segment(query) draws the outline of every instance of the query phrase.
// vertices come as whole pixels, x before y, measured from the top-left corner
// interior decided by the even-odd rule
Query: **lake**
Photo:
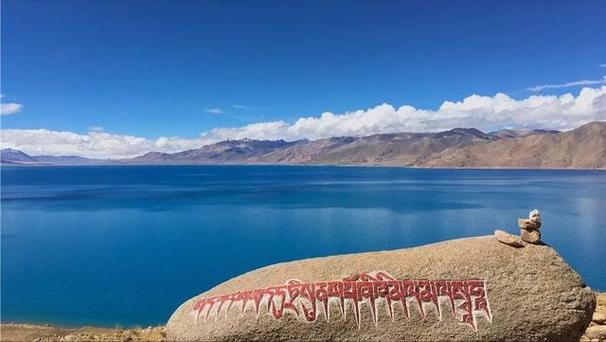
[[[174,309],[184,301],[236,275],[269,264],[303,258],[408,247],[455,238],[492,234],[496,227],[518,233],[516,217],[527,217],[529,209],[540,208],[543,218],[543,240],[554,247],[584,278],[591,288],[606,290],[606,251],[604,240],[606,217],[606,172],[566,170],[446,170],[398,168],[247,166],[91,166],[87,167],[2,167],[1,232],[2,320],[56,324],[69,326],[87,324],[109,326],[155,325],[165,323]]]

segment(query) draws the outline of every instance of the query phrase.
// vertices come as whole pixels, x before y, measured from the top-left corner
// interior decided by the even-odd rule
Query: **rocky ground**
[[[34,341],[39,342],[62,341],[74,341],[78,342],[83,341],[165,341],[164,327],[135,328],[129,329],[84,327],[73,329],[61,328],[46,326],[23,324],[2,324],[0,332],[0,341]]]
[[[596,293],[597,299],[597,306],[593,316],[592,321],[586,331],[581,340],[582,342],[589,341],[601,341],[599,342],[606,341],[606,293]]]
[[[0,325],[0,341],[38,341],[42,342],[53,341],[74,341],[78,342],[83,341],[165,341],[164,327],[133,328],[131,329],[118,329],[87,327],[73,329],[61,328],[46,326],[8,323]],[[597,293],[598,304],[591,323],[581,341],[602,342],[606,342],[606,293]]]

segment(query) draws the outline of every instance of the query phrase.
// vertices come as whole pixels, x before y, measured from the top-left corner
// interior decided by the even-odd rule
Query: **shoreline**
[[[375,168],[406,169],[427,170],[519,170],[539,171],[544,170],[565,171],[569,170],[574,171],[598,171],[605,172],[606,168],[585,168],[563,167],[518,167],[496,166],[492,167],[488,166],[484,167],[479,166],[465,167],[443,167],[437,166],[433,167],[409,165],[355,164],[291,164],[269,163],[214,163],[210,164],[200,163],[143,163],[139,164],[131,163],[111,163],[89,164],[13,164],[1,163],[0,167],[30,168],[67,167],[111,167],[122,166],[133,167],[142,166],[146,167],[171,166],[209,166],[213,167],[228,166],[271,166],[294,167],[314,167]]]
[[[37,341],[41,342],[62,341],[142,341],[159,342],[167,340],[164,330],[164,326],[141,328],[107,328],[91,326],[86,326],[70,328],[66,328],[45,324],[45,325],[21,323],[6,323],[2,322],[0,325],[0,341]]]

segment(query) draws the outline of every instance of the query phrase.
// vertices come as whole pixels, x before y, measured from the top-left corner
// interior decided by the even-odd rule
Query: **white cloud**
[[[267,110],[267,108],[266,107],[252,106],[247,105],[233,104],[231,107],[238,110]]]
[[[204,110],[207,112],[213,114],[221,114],[225,112],[224,110],[218,107],[211,107],[213,108],[208,108]]]
[[[175,152],[198,147],[221,140],[246,138],[275,140],[280,139],[290,140],[326,138],[336,136],[359,136],[383,133],[408,132],[433,132],[459,127],[474,127],[484,131],[490,131],[502,128],[536,128],[566,130],[574,128],[591,121],[606,121],[606,85],[595,88],[583,88],[577,94],[568,93],[560,95],[533,95],[519,100],[502,93],[491,96],[470,95],[461,101],[444,101],[437,110],[421,109],[406,105],[397,108],[389,104],[383,104],[367,109],[338,114],[326,112],[318,116],[302,117],[292,123],[282,121],[260,122],[238,127],[217,128],[203,133],[197,138],[162,137],[153,139],[92,130],[86,134],[52,131],[43,129],[31,130],[7,129],[1,131],[2,148],[15,148],[31,154],[56,154],[119,158],[136,156],[150,151]]]
[[[537,92],[547,89],[555,89],[571,87],[578,86],[584,86],[595,85],[606,84],[606,75],[600,80],[582,80],[570,82],[559,84],[548,84],[535,86],[527,88],[528,91]],[[604,64],[599,67],[606,67],[606,64]]]
[[[0,115],[9,115],[17,113],[21,111],[22,109],[22,105],[18,103],[14,102],[11,102],[7,103],[0,103]]]
[[[606,68],[606,63],[602,64],[600,64],[599,67],[604,68]]]
[[[44,129],[31,129],[27,130],[15,129],[3,129],[1,136],[1,142],[2,148],[12,148],[20,150],[32,155],[73,155],[97,158],[122,158],[138,156],[150,151],[155,151],[171,153],[189,149],[195,149],[210,142],[201,138],[195,139],[185,139],[173,137],[162,137],[155,139],[126,135],[114,134],[92,130],[86,134],[63,131],[55,131]]]
[[[210,140],[238,139],[242,138],[265,139],[280,139],[293,140],[305,138],[312,139],[325,138],[334,136],[365,135],[384,133],[436,131],[445,130],[457,127],[473,127],[486,131],[496,130],[504,127],[519,128],[525,127],[563,130],[575,128],[584,123],[597,120],[606,120],[606,85],[599,88],[583,88],[576,96],[570,93],[559,95],[532,95],[524,99],[516,100],[501,92],[491,96],[472,95],[458,102],[445,101],[437,110],[420,109],[407,105],[396,108],[389,104],[382,104],[372,108],[337,114],[326,112],[317,117],[303,117],[290,124],[284,121],[262,122],[239,127],[217,128],[201,135]]]

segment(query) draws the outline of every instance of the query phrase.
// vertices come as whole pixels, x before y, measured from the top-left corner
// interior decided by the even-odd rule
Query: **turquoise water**
[[[606,223],[606,172],[594,171],[522,170],[429,170],[420,169],[258,166],[199,166],[125,167],[106,166],[102,167],[2,167],[1,258],[1,300],[3,321],[45,322],[66,325],[148,325],[164,323],[176,307],[185,300],[243,272],[277,262],[325,255],[400,248],[460,237],[491,234],[497,226],[516,233],[516,219],[536,207],[542,210],[544,240],[555,247],[592,287],[606,290],[606,250],[603,236]]]

